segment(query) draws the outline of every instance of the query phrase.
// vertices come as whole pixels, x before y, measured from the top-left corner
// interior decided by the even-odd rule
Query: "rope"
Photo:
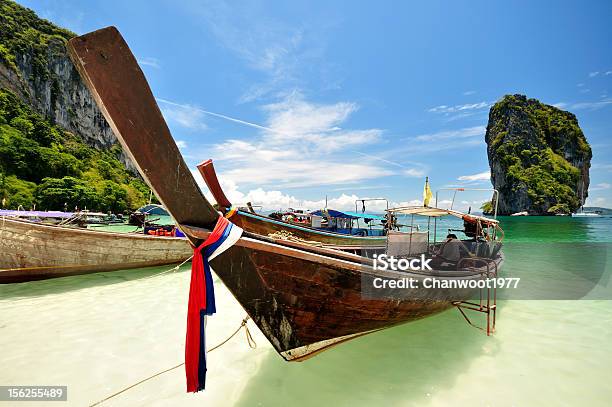
[[[176,365],[156,373],[143,379],[112,394],[103,399],[92,404],[89,407],[97,406],[143,383],[163,374],[176,369],[184,365],[184,361]],[[239,327],[226,339],[217,345],[207,351],[207,352],[211,352],[219,348],[231,340],[244,326],[248,345],[251,349],[255,349],[257,345],[256,344],[248,328],[247,321],[251,318],[247,315],[242,321]]]
[[[192,255],[181,263],[167,270],[152,275],[139,280],[141,281],[155,277],[161,275],[172,272],[176,272],[177,271],[185,264],[190,261],[193,257],[193,255]]]
[[[306,240],[293,235],[291,232],[282,230],[268,234],[268,237],[275,239],[290,241],[301,243],[313,246],[321,247],[325,246],[321,242],[310,240]]]

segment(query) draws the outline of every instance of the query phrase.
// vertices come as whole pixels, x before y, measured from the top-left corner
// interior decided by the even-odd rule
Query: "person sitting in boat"
[[[448,234],[445,240],[441,245],[437,254],[434,258],[433,264],[451,263],[455,263],[459,262],[462,258],[472,256],[469,250],[462,241],[458,239],[456,235],[451,233],[452,234]]]

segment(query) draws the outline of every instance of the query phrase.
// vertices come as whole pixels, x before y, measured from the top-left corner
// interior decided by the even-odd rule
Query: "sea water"
[[[286,363],[277,355],[251,321],[248,325],[259,346],[251,350],[242,331],[220,349],[209,353],[206,391],[187,395],[182,367],[165,373],[105,402],[109,406],[205,406],[450,406],[609,406],[612,399],[612,297],[609,279],[611,269],[606,256],[612,239],[612,218],[526,217],[502,219],[506,235],[504,275],[520,276],[525,284],[538,286],[499,303],[496,333],[488,338],[481,330],[470,327],[456,310],[352,340],[304,362]],[[189,279],[188,266],[177,272],[162,273],[171,267],[150,269],[130,270],[0,286],[0,385],[68,385],[68,401],[62,405],[88,406],[146,377],[180,363],[184,357],[185,324]],[[212,347],[234,333],[245,313],[216,278],[217,314],[208,319],[207,344]],[[20,402],[24,406],[41,404]]]

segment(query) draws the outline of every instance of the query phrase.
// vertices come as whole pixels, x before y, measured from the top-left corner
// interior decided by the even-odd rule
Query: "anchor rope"
[[[89,407],[97,406],[133,388],[154,378],[183,366],[185,363],[183,362],[176,365],[158,372],[124,388],[94,403],[89,405]],[[219,348],[231,340],[244,326],[247,343],[251,349],[255,349],[257,345],[250,331],[249,331],[247,323],[250,318],[247,314],[242,321],[239,327],[227,338],[206,352],[211,352]]]

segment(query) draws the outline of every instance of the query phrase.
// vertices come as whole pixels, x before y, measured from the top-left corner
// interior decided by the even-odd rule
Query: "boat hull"
[[[106,232],[55,226],[5,218],[0,220],[0,283],[11,283],[88,273],[155,266],[177,263],[183,261],[191,256],[192,250],[187,240],[178,238],[165,238],[123,233]]]
[[[411,277],[422,280],[424,274],[378,272],[372,269],[370,261],[359,257],[346,255],[339,258],[332,258],[318,251],[326,249],[312,248],[310,253],[300,249],[243,237],[232,247],[211,261],[211,267],[261,330],[280,355],[287,361],[299,361],[312,356],[334,345],[359,336],[426,317],[443,311],[452,307],[454,302],[472,298],[477,290],[452,290],[416,289],[401,296],[389,295],[379,297],[371,296],[364,285],[371,285],[374,278],[383,277],[395,279]],[[480,279],[485,278],[484,269],[458,274],[455,278]],[[205,239],[209,232],[184,226],[186,232],[199,239]]]
[[[278,232],[285,232],[301,240],[317,242],[327,246],[332,246],[338,249],[347,250],[359,250],[363,248],[372,249],[384,249],[386,246],[386,237],[365,237],[348,235],[320,230],[313,228],[297,225],[282,221],[273,219],[262,215],[237,211],[229,218],[233,223],[241,227],[243,230],[264,236],[268,236]]]

